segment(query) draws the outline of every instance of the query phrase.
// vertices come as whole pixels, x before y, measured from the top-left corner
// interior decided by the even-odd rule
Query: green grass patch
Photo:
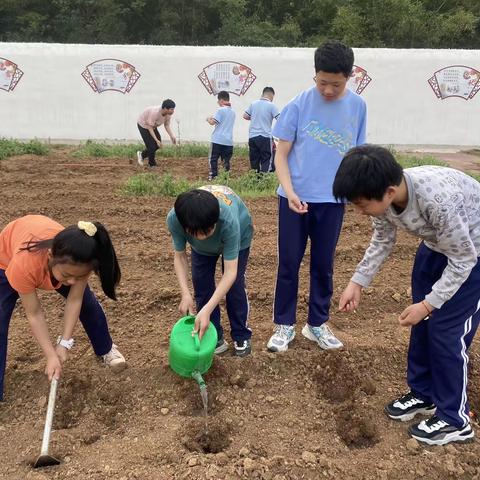
[[[81,145],[72,152],[72,156],[84,158],[89,157],[123,157],[128,158],[135,157],[136,151],[144,148],[141,144],[115,145],[109,145],[88,140],[85,144]]]
[[[0,138],[0,160],[16,155],[28,154],[41,155],[46,155],[50,152],[48,146],[42,143],[37,140],[32,140],[28,142],[22,142],[15,140]]]
[[[261,197],[274,196],[278,183],[275,173],[257,175],[253,170],[243,175],[237,177],[231,176],[223,172],[213,181],[208,182],[204,180],[190,181],[184,178],[175,178],[170,174],[165,174],[161,176],[151,173],[145,173],[132,176],[127,181],[122,190],[124,194],[134,196],[157,196],[176,197],[182,192],[208,184],[213,184],[229,186],[234,191],[242,198],[257,198]]]
[[[430,155],[416,156],[398,153],[393,152],[397,161],[401,164],[403,168],[409,168],[418,166],[427,165],[448,166],[447,163],[440,160],[435,157]]]
[[[160,196],[175,197],[182,192],[196,187],[194,185],[184,178],[176,179],[170,174],[165,174],[161,176],[151,173],[141,173],[133,176],[129,178],[123,188],[123,193],[132,196]]]
[[[257,174],[255,171],[251,170],[246,173],[238,177],[232,176],[225,172],[223,172],[217,177],[213,183],[214,184],[224,185],[229,187],[238,194],[241,198],[255,198],[273,196],[275,195],[278,185],[278,180],[275,173]]]
[[[234,150],[233,155],[236,156],[245,157],[249,157],[249,149],[248,145],[236,145],[235,147],[234,145]]]
[[[89,140],[78,148],[71,154],[75,157],[79,157],[83,158],[88,157],[113,157],[136,158],[136,152],[145,148],[143,144],[109,145],[109,144],[94,142]],[[157,151],[157,156],[169,158],[191,157],[195,158],[202,157],[208,157],[210,148],[210,144],[198,143],[188,143],[177,146],[173,145],[164,145],[161,150]],[[248,147],[239,145],[234,147],[234,156],[248,156]]]

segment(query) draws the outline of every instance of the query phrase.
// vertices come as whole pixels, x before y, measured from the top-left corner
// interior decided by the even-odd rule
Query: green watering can
[[[210,367],[211,367],[218,338],[215,326],[211,323],[200,341],[198,334],[192,335],[195,320],[195,316],[189,315],[179,319],[173,327],[170,335],[169,352],[169,363],[171,368],[182,377],[193,378],[200,383],[201,375],[207,372]]]

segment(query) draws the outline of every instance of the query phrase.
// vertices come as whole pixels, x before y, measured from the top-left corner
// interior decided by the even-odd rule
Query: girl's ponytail
[[[94,236],[97,243],[97,251],[98,269],[97,273],[100,279],[101,285],[104,292],[111,299],[116,300],[115,287],[119,284],[121,277],[121,271],[114,248],[107,230],[100,222],[94,222],[94,225],[98,228]]]

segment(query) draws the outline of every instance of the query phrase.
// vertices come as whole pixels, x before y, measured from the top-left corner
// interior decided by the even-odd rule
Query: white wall
[[[136,122],[139,113],[147,106],[157,104],[166,98],[175,99],[177,107],[172,123],[175,134],[180,126],[182,140],[209,141],[211,128],[204,119],[216,109],[216,98],[208,93],[197,77],[204,67],[216,61],[229,60],[240,62],[251,68],[257,78],[244,97],[232,96],[232,105],[238,116],[233,139],[241,144],[248,140],[248,123],[240,117],[250,102],[258,98],[264,85],[273,86],[277,93],[275,101],[280,108],[300,91],[313,85],[313,49],[295,48],[219,47],[112,45],[87,45],[0,43],[0,56],[15,62],[24,74],[13,91],[0,90],[0,137],[76,140],[95,139],[120,140],[139,140]],[[480,93],[468,101],[458,98],[438,99],[427,82],[434,72],[449,65],[464,65],[480,70],[480,52],[464,50],[425,50],[355,49],[355,64],[365,68],[372,80],[362,94],[368,105],[368,140],[375,143],[405,145],[480,145]],[[103,58],[116,58],[132,64],[141,75],[130,93],[111,92],[95,93],[80,75],[88,64]]]

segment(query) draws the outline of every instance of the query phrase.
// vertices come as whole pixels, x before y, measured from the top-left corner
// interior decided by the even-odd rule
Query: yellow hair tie
[[[82,230],[88,235],[92,237],[96,234],[97,230],[97,228],[92,222],[80,221],[79,221],[77,225],[80,230]]]

